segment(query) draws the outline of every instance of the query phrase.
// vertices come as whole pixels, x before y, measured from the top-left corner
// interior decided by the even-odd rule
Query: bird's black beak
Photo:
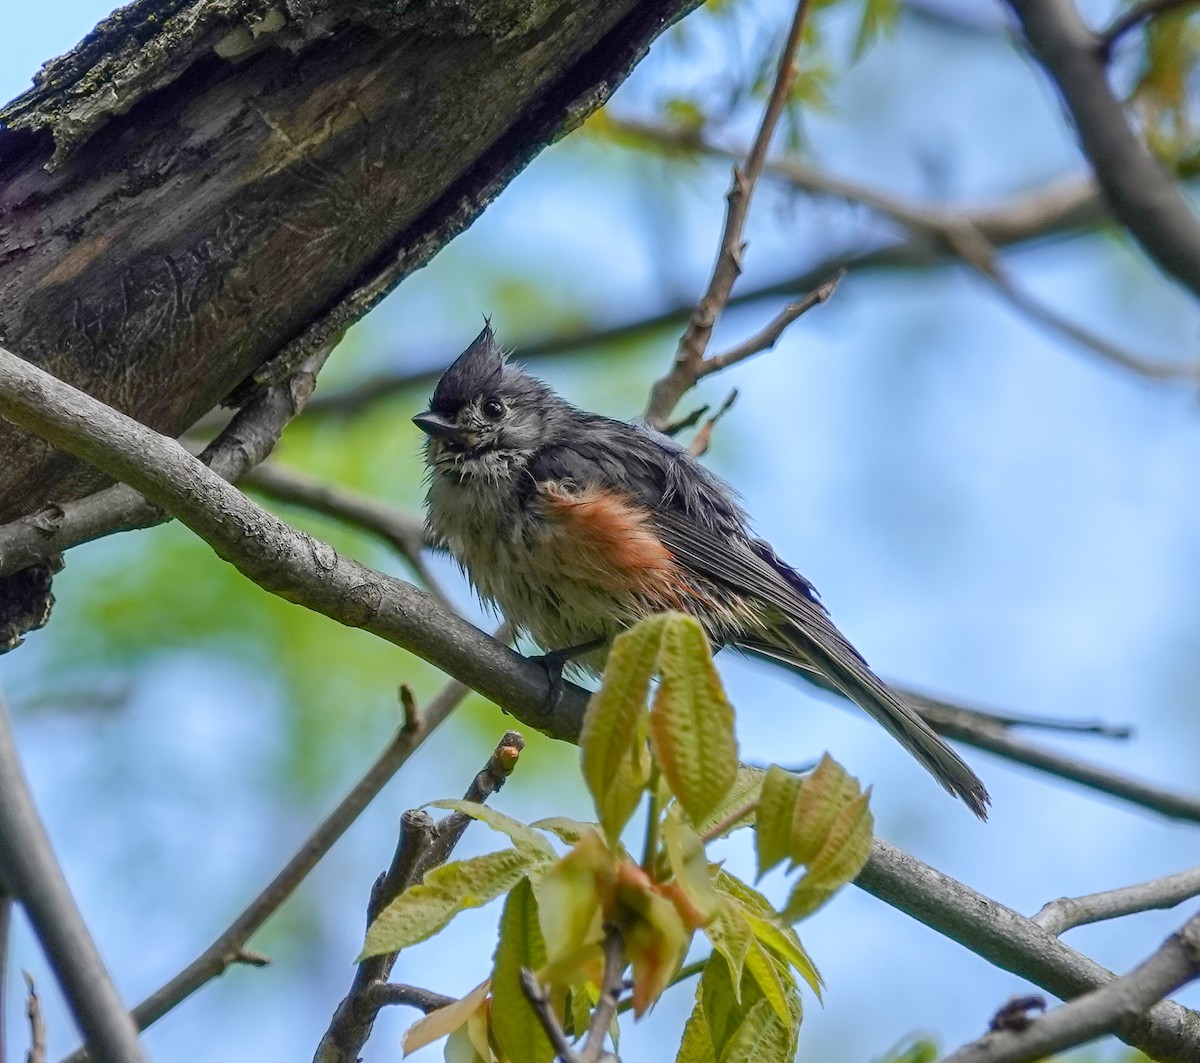
[[[464,437],[463,431],[458,424],[432,411],[428,411],[417,415],[412,418],[414,424],[422,431],[434,439],[441,439],[462,445]]]

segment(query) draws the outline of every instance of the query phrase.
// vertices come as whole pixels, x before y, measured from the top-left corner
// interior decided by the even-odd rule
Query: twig
[[[239,481],[238,485],[277,501],[299,506],[323,514],[352,525],[384,540],[402,557],[424,587],[445,607],[452,608],[448,598],[421,555],[424,544],[424,521],[361,494],[323,482],[270,461],[255,468]]]
[[[582,1057],[573,1049],[567,1039],[548,995],[540,984],[535,973],[528,968],[522,968],[519,974],[520,985],[530,1003],[555,1051],[559,1063],[583,1063]]]
[[[863,205],[913,232],[933,239],[972,268],[1006,301],[1047,329],[1058,333],[1073,343],[1126,370],[1151,380],[1195,382],[1200,376],[1200,366],[1150,358],[1124,348],[1057,313],[1021,289],[999,265],[996,246],[968,215],[944,207],[930,208],[880,190],[832,176],[797,161],[785,159],[765,163],[764,172],[802,191],[819,191]],[[615,121],[616,129],[669,150],[689,150],[720,158],[737,158],[737,152],[713,144],[694,131],[623,119]]]
[[[681,339],[670,372],[652,387],[645,418],[651,425],[661,428],[682,396],[701,375],[705,353],[717,320],[728,304],[733,285],[741,272],[742,234],[754,188],[763,166],[770,143],[787,101],[795,75],[795,59],[809,7],[809,0],[799,0],[780,57],[773,86],[756,136],[743,167],[734,166],[732,184],[727,196],[727,209],[715,267],[706,290],[692,313]]]
[[[1130,973],[1049,1012],[1020,1029],[1013,1028],[996,1030],[945,1058],[942,1063],[1028,1063],[1048,1057],[1062,1050],[1081,1045],[1123,1024],[1132,1025],[1149,1008],[1171,993],[1200,976],[1200,917],[1199,913],[1171,935],[1157,951]]]
[[[1018,246],[1051,237],[1091,232],[1108,216],[1092,182],[1086,178],[1069,178],[991,206],[953,206],[924,208],[934,217],[965,219],[998,248]],[[808,291],[842,269],[855,272],[882,269],[927,268],[945,264],[955,258],[951,250],[923,233],[883,242],[863,250],[835,253],[805,270],[731,295],[726,308],[747,306],[769,300],[790,298],[798,291]],[[514,359],[524,362],[569,356],[636,337],[649,335],[686,322],[695,307],[694,302],[679,302],[648,315],[606,325],[590,325],[516,344]],[[352,416],[368,405],[411,389],[431,387],[445,370],[444,362],[421,369],[382,373],[340,390],[316,396],[306,409],[306,416]],[[824,195],[844,197],[858,188],[812,172],[814,180],[829,180],[829,187],[812,185],[808,190]],[[391,358],[397,364],[410,365],[414,358],[408,353]]]
[[[618,928],[610,924],[605,926],[603,943],[604,963],[599,998],[593,1011],[581,1057],[582,1063],[600,1063],[606,1056],[604,1046],[611,1024],[617,1013],[624,987],[625,954],[623,938]]]
[[[0,701],[0,876],[28,917],[80,1031],[106,1063],[145,1063],[146,1058],[137,1039],[137,1032],[113,984],[65,880],[37,811],[19,760],[6,710]]]
[[[46,1029],[40,1006],[40,1002],[32,975],[24,970],[23,975],[27,990],[26,1011],[30,1034],[30,1047],[26,1055],[26,1063],[46,1063]]]
[[[164,522],[170,517],[157,505],[123,482],[104,490],[21,519],[0,527],[0,576],[7,575],[59,554],[71,547],[117,532],[150,527]],[[240,409],[200,457],[220,478],[235,480],[268,456],[286,426],[304,407],[315,386],[316,376],[329,354],[330,347],[310,355],[291,379],[270,387]]]
[[[369,986],[364,995],[366,1006],[377,1012],[384,1007],[397,1005],[413,1007],[427,1014],[456,1002],[456,998],[418,987],[399,983],[381,982]]]
[[[1056,84],[1076,127],[1080,142],[1116,219],[1125,227],[1151,259],[1195,294],[1200,294],[1200,223],[1174,182],[1132,127],[1121,103],[1112,92],[1099,37],[1085,24],[1072,0],[1010,0],[1032,52]]]
[[[397,731],[385,749],[337,806],[326,816],[286,865],[199,957],[133,1009],[132,1016],[139,1029],[145,1029],[234,963],[253,962],[253,955],[244,948],[247,941],[288,898],[415,751],[452,712],[469,691],[464,685],[451,681],[430,702],[413,724],[410,709],[406,707],[406,725]],[[83,1049],[66,1057],[61,1063],[84,1063],[89,1058]],[[507,628],[501,628],[496,637],[507,639]]]
[[[1056,937],[1074,927],[1151,910],[1168,909],[1200,894],[1200,866],[1128,887],[1072,898],[1063,897],[1047,903],[1031,920]]]
[[[339,555],[332,547],[287,525],[208,469],[175,443],[0,348],[0,413],[115,477],[138,488],[211,545],[217,553],[263,589],[352,627],[361,628],[413,652],[488,697],[524,723],[554,737],[573,739],[578,735],[587,700],[583,690],[565,683],[561,698],[552,703],[545,669],[489,638],[416,587]]]
[[[1196,5],[1197,0],[1142,0],[1117,16],[1100,35],[1099,45],[1102,55],[1107,59],[1120,39],[1146,21],[1167,13]]]
[[[415,1003],[398,993],[411,988],[386,985],[399,952],[368,957],[358,964],[350,991],[338,1006],[316,1052],[313,1063],[355,1063],[370,1034],[379,1009],[389,1002]],[[423,879],[424,875],[447,859],[471,819],[457,810],[435,825],[426,811],[408,810],[401,816],[401,834],[390,868],[373,884],[367,910],[368,927],[397,896]],[[464,798],[481,803],[502,786],[515,767],[525,740],[517,731],[507,731],[484,767],[473,779]],[[450,1002],[441,997],[443,1004],[432,1004],[424,1011]]]
[[[854,883],[862,889],[963,945],[996,966],[1038,985],[1062,1000],[1071,999],[1113,981],[1113,973],[1068,946],[1025,917],[910,856],[877,837],[866,865]],[[1122,1040],[1162,1063],[1191,1063],[1200,1058],[1200,1014],[1171,1001],[1161,1001],[1140,1016],[1122,1016],[1112,1030]]]
[[[1004,725],[993,722],[973,710],[938,700],[905,688],[899,688],[930,726],[940,734],[994,754],[1129,802],[1135,805],[1171,818],[1191,822],[1200,822],[1200,797],[1180,793],[1147,783],[1013,736]]]

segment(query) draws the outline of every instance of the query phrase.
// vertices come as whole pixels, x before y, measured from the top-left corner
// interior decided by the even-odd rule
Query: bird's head
[[[434,469],[449,467],[465,475],[503,464],[512,467],[554,438],[569,408],[547,386],[511,362],[497,345],[490,325],[485,325],[483,331],[443,374],[436,387],[428,410],[412,418],[414,422],[428,437],[427,460]]]

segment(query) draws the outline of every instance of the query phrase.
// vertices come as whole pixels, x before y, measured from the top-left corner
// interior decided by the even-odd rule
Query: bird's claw
[[[564,668],[573,659],[600,647],[605,643],[606,637],[599,637],[588,642],[547,652],[539,655],[529,656],[529,660],[541,666],[546,672],[548,684],[547,705],[549,711],[554,712],[560,704],[566,688],[566,682],[563,677]]]

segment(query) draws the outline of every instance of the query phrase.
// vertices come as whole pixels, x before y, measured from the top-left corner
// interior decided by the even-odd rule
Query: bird
[[[689,613],[700,622],[713,648],[734,647],[806,675],[848,697],[885,728],[948,792],[962,800],[981,820],[986,818],[990,796],[979,777],[922,719],[909,702],[877,675],[832,621],[812,584],[754,533],[733,489],[670,437],[638,422],[626,422],[577,408],[507,356],[489,323],[437,381],[428,409],[412,419],[426,437],[426,534],[433,545],[451,554],[480,597],[547,652],[544,659],[600,675],[613,637],[646,617],[670,609]]]

